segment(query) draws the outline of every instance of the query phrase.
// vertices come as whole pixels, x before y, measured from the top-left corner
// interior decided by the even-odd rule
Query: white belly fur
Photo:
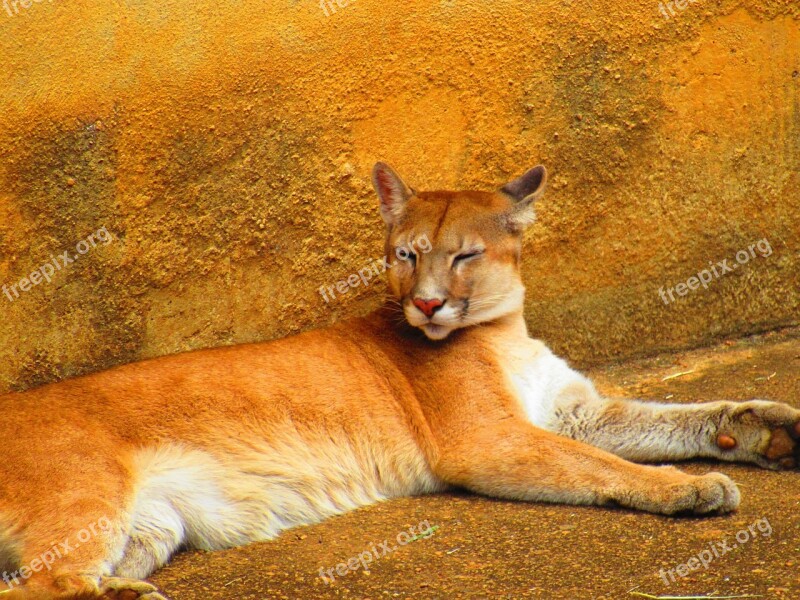
[[[160,532],[160,536],[199,549],[219,549],[273,538],[287,528],[318,522],[328,517],[395,496],[428,493],[443,489],[444,485],[433,477],[418,448],[401,443],[382,455],[380,448],[366,454],[347,440],[332,441],[288,439],[280,443],[250,444],[211,452],[178,444],[167,444],[138,451],[134,459],[137,484],[134,504],[130,509],[132,532]]]

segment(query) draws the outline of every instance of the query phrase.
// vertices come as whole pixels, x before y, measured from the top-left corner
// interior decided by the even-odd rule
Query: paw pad
[[[773,431],[769,446],[764,455],[770,460],[775,460],[789,456],[793,453],[795,442],[785,429],[781,428]]]
[[[717,444],[721,449],[726,450],[730,450],[736,447],[737,443],[735,439],[728,435],[724,434],[720,434],[717,438]]]

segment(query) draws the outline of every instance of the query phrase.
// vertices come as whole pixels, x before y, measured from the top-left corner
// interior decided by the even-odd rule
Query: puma
[[[97,598],[158,600],[164,597],[143,579],[165,564],[180,547],[219,549],[272,538],[283,531],[391,497],[431,493],[454,487],[504,499],[589,505],[612,504],[660,514],[729,512],[740,503],[738,487],[724,474],[689,475],[674,468],[641,464],[701,457],[754,463],[769,469],[794,468],[800,434],[800,411],[785,404],[760,401],[675,405],[603,398],[589,381],[527,334],[523,313],[524,286],[519,272],[523,229],[534,221],[534,204],[543,192],[547,172],[539,165],[494,192],[414,192],[387,164],[377,163],[372,174],[386,228],[386,256],[404,256],[387,274],[391,300],[371,315],[276,341],[192,352],[132,364],[2,397],[3,462],[0,483],[0,568],[8,588],[3,599]],[[418,247],[423,235],[429,240],[429,252],[396,251]]]

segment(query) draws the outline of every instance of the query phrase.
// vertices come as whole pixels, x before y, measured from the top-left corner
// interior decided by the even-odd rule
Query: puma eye
[[[406,251],[404,252],[397,251],[396,254],[399,259],[403,261],[407,261],[412,264],[416,264],[417,255],[415,253]]]
[[[477,257],[483,254],[483,250],[471,250],[473,251],[465,252],[460,254],[455,257],[453,263],[454,265],[459,263],[464,262]]]

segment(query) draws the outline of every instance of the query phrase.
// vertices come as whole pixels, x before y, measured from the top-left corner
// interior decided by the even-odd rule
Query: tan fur
[[[638,465],[579,439],[640,460],[664,460],[683,454],[729,457],[713,443],[722,432],[740,440],[734,458],[772,465],[791,454],[785,431],[795,435],[800,413],[783,405],[756,402],[741,419],[732,403],[665,408],[602,399],[588,382],[528,336],[522,316],[523,285],[519,273],[522,228],[533,219],[533,203],[544,187],[544,170],[530,171],[498,192],[414,192],[385,165],[378,164],[374,177],[387,227],[387,255],[425,235],[433,249],[388,271],[392,300],[372,315],[274,342],[194,352],[142,362],[0,398],[2,408],[3,472],[0,481],[0,552],[8,570],[28,565],[53,545],[103,518],[112,525],[7,593],[5,598],[138,597],[154,600],[162,596],[140,580],[165,563],[181,544],[212,550],[269,538],[284,530],[389,497],[434,492],[453,485],[500,498],[580,504],[610,503],[658,513],[730,511],[739,503],[738,488],[722,474],[691,476],[673,468]],[[429,320],[413,305],[415,296],[443,298],[443,308]],[[630,424],[644,415],[658,431],[657,441]],[[477,248],[483,253],[454,264],[454,258]],[[680,446],[671,436],[697,437]],[[769,442],[780,436],[780,457]]]

